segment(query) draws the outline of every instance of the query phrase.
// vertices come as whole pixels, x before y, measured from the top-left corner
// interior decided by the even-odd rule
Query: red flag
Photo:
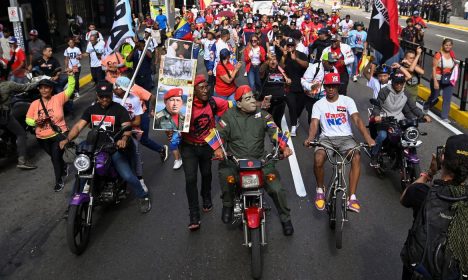
[[[394,55],[399,52],[398,27],[398,15],[397,0],[374,0],[373,10],[368,31],[368,43],[383,56],[381,61],[385,61]]]

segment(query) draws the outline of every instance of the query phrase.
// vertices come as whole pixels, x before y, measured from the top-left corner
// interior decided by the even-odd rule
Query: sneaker
[[[37,167],[37,166],[27,161],[23,160],[18,160],[17,168],[25,170],[29,170],[36,169]]]
[[[142,186],[143,190],[147,193],[148,193],[148,189],[144,181],[144,179],[141,179],[139,180]]]
[[[349,199],[347,203],[347,206],[348,210],[358,213],[360,212],[360,204],[358,200],[356,199]]]
[[[64,169],[62,175],[63,173],[62,177],[67,177],[69,174],[69,165],[67,164],[65,164]]]
[[[380,166],[378,159],[378,155],[372,155],[371,158],[370,166],[374,168],[379,168]]]
[[[140,212],[142,213],[146,213],[150,211],[152,207],[151,204],[150,198],[148,197],[143,197],[145,198],[140,198],[139,200]]]
[[[57,192],[61,192],[59,191],[63,190],[64,186],[65,186],[63,182],[58,182],[60,183],[56,183],[56,185],[54,187],[54,191]]]
[[[167,161],[169,154],[169,149],[167,145],[164,145],[162,150],[158,153],[160,153],[161,161],[163,162]]]
[[[75,94],[74,92],[75,98],[80,98],[80,93],[79,92],[75,92]]]
[[[183,163],[182,160],[183,159],[179,159],[174,161],[173,169],[176,170],[180,169],[181,168]]]
[[[448,119],[442,119],[442,123],[443,122],[447,124],[450,124],[452,122]]]
[[[245,72],[244,75],[244,77],[247,77],[247,72]]]
[[[357,75],[354,75],[353,78],[353,82],[357,82],[358,78],[357,79]]]
[[[292,126],[291,129],[290,136],[292,137],[296,137],[297,126]]]
[[[320,193],[317,188],[315,202],[315,206],[317,210],[322,211],[325,209],[325,195],[323,191],[323,189]]]

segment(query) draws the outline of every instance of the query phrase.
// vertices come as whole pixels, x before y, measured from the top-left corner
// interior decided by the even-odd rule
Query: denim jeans
[[[130,185],[134,192],[137,197],[140,198],[146,197],[149,193],[145,192],[140,182],[133,172],[131,167],[129,161],[122,151],[118,151],[111,155],[113,165],[117,172],[128,185]]]
[[[151,139],[149,137],[150,120],[149,118],[148,111],[147,111],[142,115],[141,116],[141,120],[140,127],[143,132],[142,136],[140,140],[140,143],[146,147],[154,151],[158,152],[162,151],[163,147],[164,146],[162,146]]]
[[[142,177],[143,175],[143,171],[142,160],[141,151],[138,140],[136,138],[132,137],[131,138],[131,144],[130,142],[128,143],[130,151],[131,151],[131,157],[130,159],[132,168],[134,171],[137,177]]]
[[[200,48],[193,48],[193,59],[198,59],[199,51],[200,53]]]
[[[214,91],[214,96],[225,100],[231,101],[235,101],[234,97],[235,93],[234,91],[231,95],[227,96],[223,96],[219,95],[215,92]]]
[[[439,89],[434,89],[434,82],[431,78],[430,84],[431,94],[429,98],[425,103],[424,105],[424,109],[430,109],[435,106],[438,102],[438,98],[440,94],[440,91],[442,91],[442,95],[443,99],[441,117],[443,119],[447,119],[450,111],[450,108],[452,95],[454,88],[451,84],[449,85],[442,85],[439,79]]]
[[[381,148],[383,144],[383,143],[387,137],[387,131],[385,130],[380,130],[377,132],[377,136],[375,140],[376,143],[374,147],[372,147],[372,151],[371,154],[373,155],[377,155]]]
[[[105,77],[104,71],[103,71],[101,66],[97,67],[90,67],[90,69],[93,81],[97,84],[97,82],[98,82],[104,79]]]
[[[362,54],[364,53],[361,52],[357,52],[354,56],[354,60],[352,68],[352,75],[357,75],[358,73],[358,64],[361,58],[362,58]]]
[[[256,91],[261,91],[262,84],[261,82],[259,68],[260,70],[260,66],[259,65],[257,66],[251,65],[251,66],[248,73],[248,79],[249,85],[254,93]]]
[[[209,145],[197,146],[182,142],[180,149],[183,162],[184,162],[183,167],[185,175],[186,187],[186,193],[189,206],[189,210],[191,213],[195,213],[199,212],[199,206],[197,182],[198,169],[200,169],[201,177],[201,190],[200,195],[205,199],[211,198],[211,190],[212,174],[211,170],[213,150]]]

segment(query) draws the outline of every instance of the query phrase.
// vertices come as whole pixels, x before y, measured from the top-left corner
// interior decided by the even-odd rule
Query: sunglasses
[[[251,40],[252,43],[257,42],[259,41],[257,40]]]
[[[273,25],[273,28],[277,28],[279,27],[275,25],[274,27]]]

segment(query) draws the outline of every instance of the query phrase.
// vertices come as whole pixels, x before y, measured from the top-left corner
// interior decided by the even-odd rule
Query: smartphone
[[[441,168],[441,158],[444,152],[444,146],[438,146],[436,149],[436,158],[437,166],[437,170],[440,170]]]

